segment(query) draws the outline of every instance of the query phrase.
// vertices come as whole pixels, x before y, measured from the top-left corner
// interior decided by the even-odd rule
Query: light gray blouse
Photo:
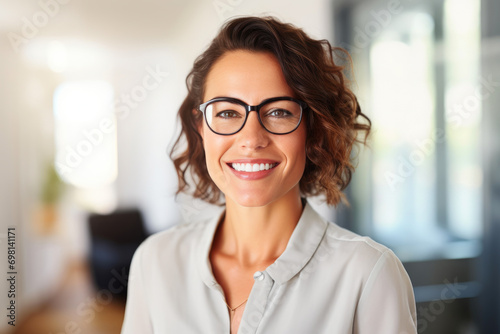
[[[272,265],[254,275],[255,280],[239,326],[238,334],[256,333],[263,334],[320,334],[324,333],[397,334],[417,333],[415,301],[410,280],[400,261],[392,251],[368,238],[359,236],[332,223],[327,222],[307,203],[283,254]],[[214,278],[209,259],[209,253],[216,228],[220,217],[215,217],[209,221],[179,225],[151,236],[139,247],[133,258],[129,279],[127,302],[122,334],[189,334],[193,333],[226,334],[230,332],[229,312],[224,301],[223,290]]]

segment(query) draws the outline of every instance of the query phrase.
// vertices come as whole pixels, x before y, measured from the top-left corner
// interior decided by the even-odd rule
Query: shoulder
[[[344,264],[344,269],[351,272],[356,272],[366,280],[377,271],[384,270],[399,276],[400,271],[406,273],[400,261],[392,250],[368,237],[359,235],[353,232],[339,226],[334,223],[328,222],[325,234],[322,247],[332,254],[337,264],[340,262]]]
[[[335,261],[332,265],[338,266],[347,285],[342,287],[346,289],[350,287],[356,289],[355,293],[358,297],[356,304],[356,315],[354,321],[356,332],[369,333],[375,332],[379,333],[416,332],[416,314],[415,303],[412,285],[409,277],[401,262],[392,250],[368,237],[364,237],[340,227],[333,223],[329,223],[325,235],[324,242],[336,251]],[[387,310],[381,313],[380,310]]]
[[[413,297],[411,282],[401,262],[392,250],[368,237],[358,235],[333,223],[328,223],[321,247],[323,254],[330,253],[328,264],[331,272],[341,277],[350,286],[356,288],[361,299],[373,298],[374,290],[384,294],[388,297],[392,294],[398,294],[403,293],[406,299],[411,300]],[[396,299],[400,297],[392,296]],[[321,252],[319,256],[321,260]]]
[[[135,257],[140,258],[140,262],[154,264],[159,262],[163,263],[167,262],[171,264],[177,262],[181,262],[187,258],[194,256],[198,247],[208,235],[212,226],[213,219],[189,223],[182,223],[169,228],[166,230],[158,232],[150,236],[144,241],[141,244],[137,250]]]
[[[352,249],[353,251],[362,252],[366,255],[372,255],[376,257],[381,255],[386,252],[391,251],[389,248],[375,241],[369,237],[360,235],[341,227],[334,223],[328,221],[327,228],[325,237],[328,242],[334,242],[339,244],[348,249]]]
[[[386,258],[390,258],[399,261],[394,253],[387,247],[375,241],[369,237],[362,236],[339,226],[336,223],[330,222],[322,216],[311,206],[307,204],[302,217],[304,220],[302,226],[297,226],[301,229],[298,234],[304,234],[308,238],[300,238],[301,243],[309,241],[318,241],[316,254],[313,255],[313,259],[319,260],[332,270],[355,273],[366,278],[378,262]],[[315,236],[322,234],[320,240]]]
[[[148,237],[144,242],[144,247],[151,248],[156,248],[164,246],[167,241],[169,244],[176,243],[180,243],[193,241],[200,237],[204,232],[209,224],[209,220],[200,221],[191,223],[182,223],[169,228],[163,231],[158,232]]]

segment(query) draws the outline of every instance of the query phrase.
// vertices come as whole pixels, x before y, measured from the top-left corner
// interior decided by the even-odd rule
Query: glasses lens
[[[208,105],[205,110],[205,115],[208,126],[215,132],[222,134],[230,134],[239,130],[244,123],[246,114],[245,107],[236,103],[225,101],[216,101],[218,102],[213,102]]]
[[[301,118],[302,109],[300,105],[294,101],[282,100],[271,102],[262,106],[260,110],[260,117],[265,128],[271,132],[281,134],[287,133],[295,130],[299,123]]]

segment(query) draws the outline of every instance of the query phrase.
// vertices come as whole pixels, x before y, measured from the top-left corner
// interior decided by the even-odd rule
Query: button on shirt
[[[263,334],[320,334],[324,333],[397,334],[416,333],[416,311],[412,287],[407,274],[401,263],[392,251],[368,238],[359,236],[324,219],[307,203],[285,250],[277,260],[264,270],[254,273],[254,283],[239,326],[238,334],[258,333]],[[230,333],[229,311],[224,301],[224,292],[212,273],[209,254],[216,229],[220,220],[219,216],[205,222],[182,224],[149,237],[138,249],[133,258],[129,279],[127,305],[121,334],[203,334]]]

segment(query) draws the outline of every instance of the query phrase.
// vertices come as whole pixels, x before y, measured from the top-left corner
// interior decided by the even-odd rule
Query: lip
[[[236,160],[231,160],[230,162],[226,162],[226,165],[235,176],[243,180],[258,180],[266,177],[273,172],[280,163],[279,161],[268,159],[238,159]],[[259,164],[263,163],[276,164],[276,166],[268,170],[264,170],[256,172],[252,172],[238,171],[231,167],[231,163],[240,163]]]
[[[235,163],[248,163],[253,164],[268,163],[270,164],[274,163],[278,163],[280,162],[275,160],[269,159],[237,159],[235,160],[227,161],[226,163],[230,165],[230,164]]]

